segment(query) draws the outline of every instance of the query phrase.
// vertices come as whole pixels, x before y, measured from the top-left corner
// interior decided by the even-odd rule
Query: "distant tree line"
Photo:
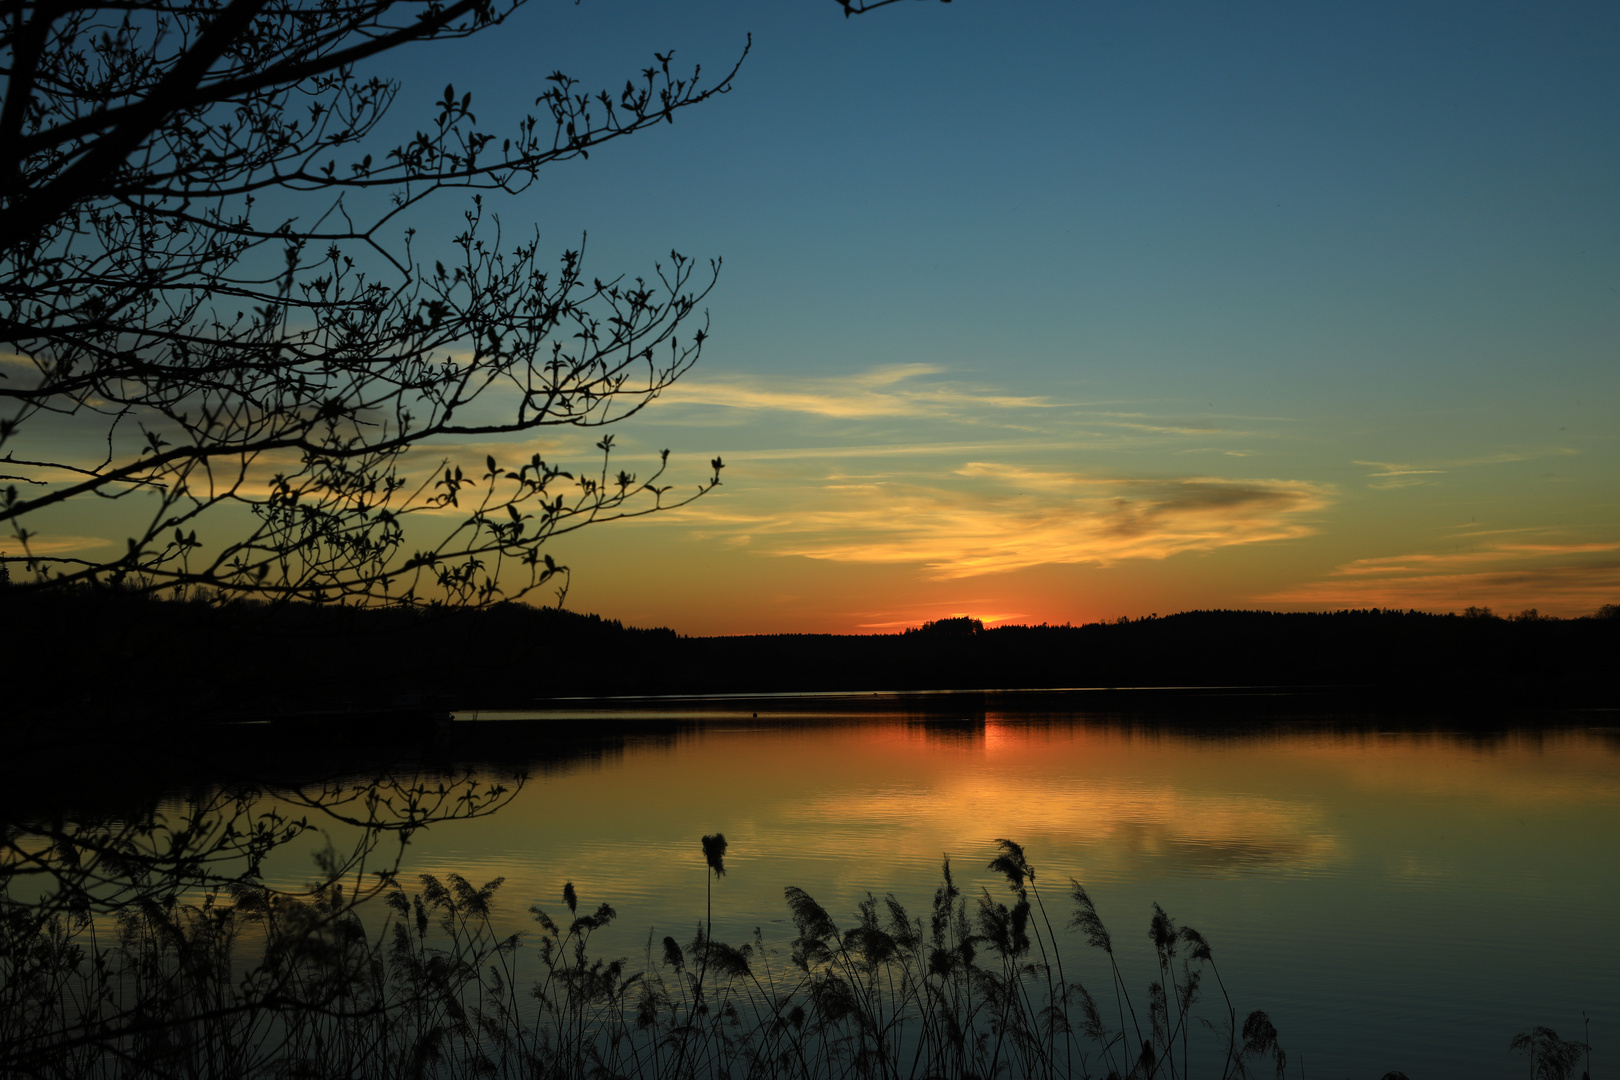
[[[523,707],[572,696],[996,689],[1267,686],[1345,690],[1373,702],[1508,702],[1529,705],[1614,704],[1620,696],[1610,672],[1620,639],[1616,605],[1580,619],[1553,619],[1528,612],[1509,618],[1372,609],[1314,613],[1209,610],[1091,624],[987,627],[965,616],[890,635],[790,634],[687,638],[667,629],[638,629],[596,616],[508,603],[483,609],[368,609],[282,604],[177,602],[106,589],[56,593],[0,588],[0,620],[30,631],[8,639],[8,714],[149,723],[327,711]]]

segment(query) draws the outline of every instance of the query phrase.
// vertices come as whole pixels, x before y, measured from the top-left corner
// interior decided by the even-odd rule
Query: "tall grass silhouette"
[[[612,905],[583,906],[572,881],[561,890],[566,919],[532,906],[533,932],[500,934],[493,915],[501,878],[477,887],[458,875],[420,875],[414,894],[392,885],[368,924],[334,885],[303,901],[242,886],[184,903],[138,905],[120,914],[111,941],[94,919],[63,920],[30,931],[21,902],[0,895],[0,1077],[518,1077],[542,1080],[986,1080],[994,1077],[1156,1079],[1286,1077],[1289,1065],[1267,1013],[1252,1010],[1240,1021],[1205,937],[1154,905],[1148,928],[1156,968],[1143,993],[1135,995],[1092,895],[1070,878],[1065,932],[1058,932],[1024,848],[1004,838],[988,868],[1004,878],[1008,894],[964,896],[947,858],[927,912],[913,916],[893,895],[865,897],[844,926],[802,888],[784,889],[795,936],[770,943],[760,933],[736,946],[713,939],[713,885],[724,873],[725,838],[702,837],[707,879],[704,917],[687,943],[649,933],[640,965],[591,955],[592,938],[618,917]],[[1578,1045],[1540,1027],[1513,1040],[1538,1077],[1568,1077]],[[1099,953],[1107,987],[1100,1002],[1077,978],[1076,945]],[[1206,976],[1220,993],[1204,1016]]]

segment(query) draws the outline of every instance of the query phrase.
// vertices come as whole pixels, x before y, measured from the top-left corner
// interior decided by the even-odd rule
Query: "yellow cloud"
[[[880,368],[857,374],[822,378],[796,378],[776,376],[770,378],[684,379],[659,397],[665,404],[706,405],[760,411],[788,411],[838,418],[910,417],[945,415],[961,407],[1006,409],[1049,408],[1055,405],[1043,397],[998,394],[946,384],[920,382],[926,376],[941,374],[941,368],[925,364],[909,364]]]
[[[76,553],[111,546],[113,541],[98,537],[76,536],[47,536],[30,537],[27,551],[36,556],[50,556]],[[0,535],[0,555],[21,556],[25,554],[22,545],[13,534]]]
[[[1209,477],[1109,477],[978,463],[955,470],[960,486],[891,482],[837,483],[801,491],[796,503],[769,516],[747,517],[733,507],[704,521],[717,532],[748,531],[759,552],[830,560],[922,566],[936,579],[960,578],[1056,563],[1107,565],[1123,559],[1162,559],[1177,553],[1306,536],[1315,531],[1308,517],[1328,505],[1331,490],[1312,483],[1268,479],[1238,480]]]

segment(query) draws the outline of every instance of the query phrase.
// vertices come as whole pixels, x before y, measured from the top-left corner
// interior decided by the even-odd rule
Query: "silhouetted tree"
[[[401,855],[414,834],[435,824],[484,816],[506,805],[519,787],[472,776],[383,774],[371,779],[205,789],[155,805],[114,812],[7,806],[0,812],[0,1076],[174,1075],[169,1058],[185,1059],[228,1032],[243,1046],[261,1045],[267,1017],[387,1018],[429,999],[442,999],[494,952],[488,940],[462,941],[432,964],[438,972],[386,993],[375,975],[380,949],[371,947],[357,909],[372,896],[384,895],[404,923],[414,907],[419,936],[426,933],[429,916],[493,891],[497,880],[478,893],[456,875],[448,876],[454,895],[423,874],[424,893],[410,901],[396,880]],[[276,886],[295,850],[319,836],[315,877],[305,885]],[[256,930],[261,947],[252,958],[234,956],[233,943]],[[244,1075],[246,1070],[216,1064],[208,1075]]]
[[[905,629],[904,634],[924,634],[958,636],[970,636],[984,633],[985,629],[982,621],[968,616],[957,616],[926,622],[920,627]]]
[[[348,884],[347,905],[389,886],[412,835],[437,823],[483,817],[505,806],[521,786],[521,775],[510,784],[465,773],[454,776],[384,773],[371,778],[263,785],[229,785],[197,790],[162,804],[109,812],[7,807],[0,811],[0,902],[14,904],[38,924],[54,917],[114,913],[133,906],[165,905],[180,897],[262,882],[266,864],[278,850],[310,834],[325,834],[329,841],[315,853],[319,881],[309,889]]]
[[[712,83],[677,70],[663,53],[618,91],[590,94],[560,71],[541,84],[531,113],[505,131],[479,124],[470,95],[447,85],[409,140],[383,144],[380,125],[402,91],[401,81],[362,72],[417,46],[484,33],[501,24],[523,0],[234,0],[61,3],[15,0],[0,8],[0,404],[0,520],[10,529],[34,584],[106,581],[147,590],[195,584],[228,593],[343,602],[490,602],[568,579],[541,547],[550,538],[587,524],[679,506],[719,483],[719,458],[703,481],[675,492],[663,480],[668,452],[643,476],[611,466],[612,434],[599,441],[600,463],[576,473],[538,456],[507,463],[465,445],[555,424],[591,428],[630,417],[692,367],[707,333],[699,308],[720,269],[673,252],[646,276],[593,277],[578,247],[551,264],[536,240],[503,235],[480,192],[522,192],[543,167],[663,122],[729,88],[737,66]],[[104,558],[50,546],[29,523],[99,498],[120,502],[124,548]],[[472,193],[463,228],[431,257],[407,223],[426,198],[449,187]]]

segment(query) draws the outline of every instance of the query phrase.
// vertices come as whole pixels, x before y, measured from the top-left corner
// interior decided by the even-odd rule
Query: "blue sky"
[[[588,530],[556,550],[576,572],[571,606],[694,632],[882,629],[958,612],[1019,621],[1075,621],[1192,607],[1533,606],[1575,615],[1620,596],[1620,485],[1613,417],[1620,386],[1620,10],[1608,5],[910,3],[846,21],[832,2],[651,4],[591,1],[526,8],[497,36],[434,54],[484,109],[526,109],[539,79],[559,67],[590,85],[617,86],[659,50],[718,74],[754,39],[732,93],[658,129],[555,169],[500,212],[562,248],[586,231],[592,272],[640,272],[669,249],[724,259],[704,361],[680,388],[619,431],[630,454],[671,447],[677,475],[723,453],[726,485],[699,504],[648,523]],[[401,111],[420,82],[424,104],[442,90],[437,72],[412,75]],[[581,451],[586,440],[561,436],[552,452]]]

